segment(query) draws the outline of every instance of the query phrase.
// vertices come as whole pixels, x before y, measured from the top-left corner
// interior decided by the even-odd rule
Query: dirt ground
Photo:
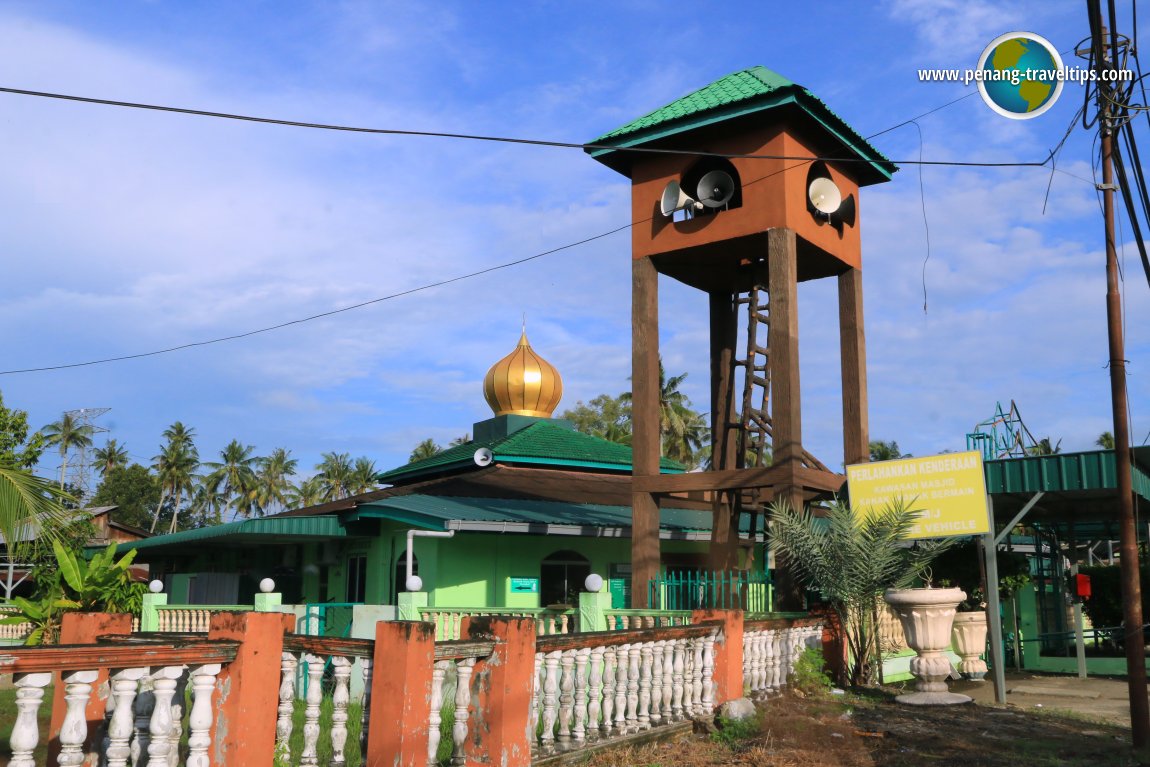
[[[677,740],[595,755],[588,763],[589,767],[924,767],[1131,767],[1138,764],[1131,751],[1129,728],[1066,709],[1055,709],[1033,704],[999,706],[975,703],[952,706],[919,707],[894,703],[894,690],[874,691],[863,695],[799,697],[789,693],[762,704],[760,720],[743,732],[684,735]]]

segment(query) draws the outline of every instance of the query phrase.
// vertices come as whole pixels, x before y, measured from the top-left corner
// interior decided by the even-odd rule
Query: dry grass
[[[912,707],[894,703],[889,695],[876,692],[872,695],[831,698],[799,698],[790,695],[776,698],[762,707],[760,720],[741,738],[699,735],[682,736],[678,740],[595,755],[586,763],[588,767],[918,767],[925,765],[941,767],[1131,767],[1138,764],[1132,755],[1128,730],[1055,715],[971,704],[955,707]]]

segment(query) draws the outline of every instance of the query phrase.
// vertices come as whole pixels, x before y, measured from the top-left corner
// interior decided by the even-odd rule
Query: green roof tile
[[[540,420],[507,436],[485,441],[473,441],[453,447],[433,456],[392,470],[379,475],[378,481],[391,484],[436,473],[474,466],[474,452],[481,447],[490,448],[496,462],[527,464],[565,468],[592,468],[630,472],[632,456],[630,447],[579,432],[544,420]],[[660,466],[664,472],[677,473],[684,471],[682,464],[662,457]]]
[[[630,147],[691,130],[701,126],[791,104],[797,105],[853,153],[861,157],[877,174],[873,180],[888,180],[897,168],[809,90],[762,66],[756,66],[726,76],[595,139],[592,144]],[[618,153],[612,148],[588,149],[591,156],[606,162],[610,156]]]

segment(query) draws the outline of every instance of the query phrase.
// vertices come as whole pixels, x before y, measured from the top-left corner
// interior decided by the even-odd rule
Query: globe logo
[[[1028,32],[1010,32],[995,38],[981,54],[975,74],[979,91],[986,104],[998,114],[1013,119],[1030,119],[1045,113],[1057,100],[1064,86],[1063,64],[1058,52],[1044,37]]]

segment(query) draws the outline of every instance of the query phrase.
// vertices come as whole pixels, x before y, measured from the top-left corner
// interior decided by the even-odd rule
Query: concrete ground
[[[1128,685],[1125,679],[1117,678],[1091,677],[1080,679],[1076,676],[1039,675],[1022,672],[1006,674],[1006,698],[1008,707],[1069,711],[1075,714],[1127,727],[1130,723]],[[985,682],[974,682],[963,680],[950,682],[950,691],[971,696],[978,705],[997,705],[993,682],[989,674]]]

